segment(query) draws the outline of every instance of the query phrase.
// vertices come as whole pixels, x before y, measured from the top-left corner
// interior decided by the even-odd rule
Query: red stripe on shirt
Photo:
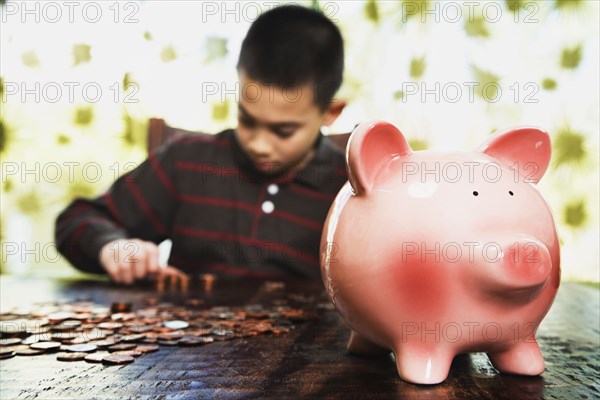
[[[144,211],[154,225],[158,232],[159,233],[165,235],[166,231],[162,224],[148,204],[145,200],[132,180],[126,180],[125,181],[130,190],[140,206]]]
[[[179,196],[181,201],[190,203],[194,204],[209,205],[228,208],[237,208],[246,210],[252,212],[256,212],[256,207],[250,204],[238,201],[234,201],[217,198],[205,197],[203,196],[187,195],[184,194]]]
[[[71,233],[70,236],[73,240],[78,240],[85,229],[93,223],[98,223],[113,226],[110,222],[100,217],[96,216],[89,216],[84,218],[80,221],[80,225],[78,226],[76,230]]]
[[[233,208],[241,209],[258,215],[262,214],[262,208],[251,204],[238,201],[233,201],[217,198],[213,198],[201,196],[187,195],[180,195],[179,197],[181,201],[194,204],[203,205],[209,205],[218,207]],[[305,218],[285,211],[276,210],[268,215],[282,219],[307,227],[316,231],[321,232],[323,228],[322,223]],[[251,231],[251,237],[256,237],[256,233],[258,225],[258,217],[255,217]],[[263,201],[265,196],[264,196],[258,200],[259,205]]]
[[[115,219],[120,225],[122,220],[119,212],[116,206],[112,197],[108,191],[107,193],[106,193],[102,196],[108,207],[114,219]]]
[[[73,208],[72,210],[68,212],[65,216],[67,221],[73,219],[84,211],[88,211],[94,208],[85,203],[77,203]]]
[[[216,174],[220,176],[240,175],[241,177],[242,173],[238,168],[234,167],[220,167],[213,163],[204,163],[184,161],[177,161],[175,164],[175,168],[185,170],[189,170],[206,174]]]
[[[226,232],[208,231],[190,227],[178,226],[174,226],[172,232],[188,236],[200,237],[217,240],[222,240],[247,244],[255,245],[263,249],[271,247],[283,253],[290,251],[296,252],[298,258],[309,264],[319,265],[319,259],[300,251],[293,247],[281,243],[258,240],[252,238],[233,234]]]
[[[173,184],[169,178],[165,173],[160,165],[156,160],[156,156],[152,155],[148,158],[152,167],[159,179],[167,189],[173,197],[177,197],[177,192]]]
[[[290,190],[295,192],[298,194],[329,202],[331,202],[335,199],[336,195],[328,194],[315,191],[307,189],[295,183],[291,183],[289,186]]]
[[[319,223],[299,216],[288,212],[279,210],[276,210],[271,213],[272,216],[287,220],[295,223],[301,225],[305,226],[318,232],[321,232],[323,229],[323,225]]]

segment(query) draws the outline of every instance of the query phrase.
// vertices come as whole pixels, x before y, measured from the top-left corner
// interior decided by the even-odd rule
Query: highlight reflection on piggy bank
[[[559,244],[551,211],[535,186],[547,169],[551,154],[549,135],[537,128],[525,127],[494,134],[475,152],[413,151],[400,131],[389,123],[372,121],[361,124],[352,134],[346,152],[349,181],[340,191],[327,216],[321,243],[321,268],[324,284],[333,303],[352,330],[348,346],[350,353],[394,352],[399,376],[406,381],[422,384],[433,384],[446,380],[453,357],[459,353],[486,352],[496,369],[511,374],[538,375],[544,371],[544,360],[533,334],[553,302],[560,282]]]

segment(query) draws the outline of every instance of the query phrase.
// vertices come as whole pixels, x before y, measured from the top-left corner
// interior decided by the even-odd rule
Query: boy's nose
[[[269,156],[271,152],[271,145],[268,138],[266,133],[261,130],[257,130],[252,136],[249,143],[248,147],[250,151],[252,156],[257,157],[262,157]]]

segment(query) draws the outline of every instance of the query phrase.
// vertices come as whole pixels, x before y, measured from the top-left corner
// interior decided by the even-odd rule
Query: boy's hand
[[[110,242],[104,245],[101,249],[99,256],[99,261],[102,266],[107,272],[114,282],[126,284],[131,284],[136,280],[142,279],[152,274],[156,274],[160,271],[159,264],[159,255],[158,246],[154,243],[133,238],[134,239],[122,239]]]

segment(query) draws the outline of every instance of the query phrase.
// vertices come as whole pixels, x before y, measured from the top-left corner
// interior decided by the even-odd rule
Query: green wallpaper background
[[[53,222],[58,212],[76,196],[93,196],[102,192],[120,175],[144,159],[147,122],[149,117],[164,117],[172,126],[214,132],[236,125],[236,62],[242,38],[257,13],[282,2],[208,2],[167,1],[80,2],[71,12],[62,1],[54,9],[41,2],[30,2],[30,14],[24,13],[24,2],[2,2],[0,46],[1,109],[0,114],[0,153],[2,160],[1,211],[2,259],[0,263],[3,273],[68,275],[75,272],[56,252],[52,242]],[[473,149],[493,131],[517,125],[537,125],[551,133],[554,159],[539,186],[554,212],[562,247],[563,279],[599,281],[599,57],[599,2],[574,0],[449,2],[447,1],[314,1],[296,2],[320,9],[338,24],[346,40],[346,67],[344,84],[338,96],[350,104],[330,131],[345,132],[362,120],[374,118],[392,121],[405,133],[414,149]]]

